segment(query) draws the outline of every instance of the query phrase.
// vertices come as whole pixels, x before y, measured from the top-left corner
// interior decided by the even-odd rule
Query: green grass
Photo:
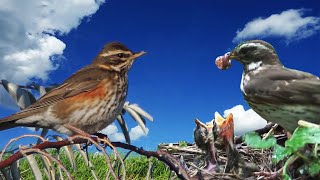
[[[148,168],[148,160],[145,156],[131,155],[125,160],[126,175],[126,179],[146,179]],[[89,167],[87,163],[86,164],[81,155],[77,152],[75,152],[76,169],[73,170],[69,161],[67,157],[64,153],[60,153],[60,161],[67,169],[75,179],[82,179],[89,180],[94,179]],[[108,167],[104,156],[100,155],[94,155],[93,153],[89,153],[89,158],[94,167],[93,169],[99,179],[105,179],[108,171]],[[153,162],[157,161],[155,166],[154,166],[152,175],[154,179],[167,179],[170,171],[168,167],[163,163],[151,157],[151,161]],[[35,179],[29,165],[26,159],[22,159],[20,162],[20,170],[22,179],[29,180]],[[36,159],[41,170],[43,179],[48,179],[45,174],[43,170],[43,166],[40,159],[40,156],[36,155]],[[56,164],[54,163],[56,175],[57,178],[59,176],[59,172]],[[56,156],[58,151],[50,151],[50,154]],[[115,169],[116,174],[118,169]],[[65,178],[66,178],[65,174],[63,173]],[[110,157],[113,159],[113,156]]]

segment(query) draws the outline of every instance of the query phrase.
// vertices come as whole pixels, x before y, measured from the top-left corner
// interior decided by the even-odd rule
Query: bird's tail
[[[9,129],[20,126],[27,127],[34,127],[45,128],[43,127],[42,127],[37,124],[38,122],[39,121],[35,119],[34,121],[23,121],[23,118],[26,116],[20,116],[22,115],[17,113],[7,117],[0,119],[0,131],[2,131],[8,129]]]
[[[8,116],[10,117],[7,117],[0,119],[0,131],[13,128],[19,126],[19,125],[15,123],[16,119],[9,118],[12,116]]]
[[[14,114],[10,116],[5,117],[1,119],[0,120],[0,131],[2,131],[8,129],[9,129],[20,126],[28,126],[28,124],[17,123],[19,122],[16,122],[22,118],[24,118],[24,116],[22,116],[18,113],[17,113],[15,114]]]
[[[3,131],[4,130],[13,128],[18,126],[20,125],[18,125],[13,121],[11,121],[1,122],[1,119],[0,121],[0,131]]]

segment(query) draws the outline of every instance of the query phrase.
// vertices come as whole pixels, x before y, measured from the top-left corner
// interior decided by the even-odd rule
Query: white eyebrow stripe
[[[131,52],[129,51],[117,50],[113,50],[115,51],[112,51],[105,53],[100,54],[100,56],[105,57],[112,55],[119,54],[120,53],[127,54],[131,55]]]
[[[242,45],[241,45],[239,49],[243,48],[244,47],[259,47],[263,49],[270,50],[270,48],[269,48],[264,45],[260,43],[246,43]]]

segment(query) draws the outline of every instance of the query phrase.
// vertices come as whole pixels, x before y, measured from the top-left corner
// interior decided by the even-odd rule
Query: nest
[[[163,150],[167,150],[169,152],[175,157],[180,160],[181,163],[184,164],[186,169],[190,176],[200,180],[200,176],[205,179],[210,179],[214,178],[223,179],[236,179],[251,178],[255,179],[267,175],[272,177],[272,173],[278,171],[282,166],[278,164],[277,166],[273,165],[271,158],[272,158],[272,150],[253,149],[249,147],[242,143],[237,146],[237,149],[240,155],[244,162],[242,166],[235,167],[228,172],[223,172],[226,167],[228,157],[227,157],[226,153],[220,150],[217,151],[218,156],[217,157],[218,162],[220,165],[219,172],[214,172],[206,171],[205,168],[207,165],[207,156],[205,152],[197,147],[195,144],[190,144],[186,147],[180,147],[179,143],[170,143],[168,144],[160,144],[159,148]]]
[[[158,148],[167,151],[175,157],[180,160],[181,165],[185,167],[191,179],[281,179],[281,170],[285,162],[280,162],[275,165],[272,161],[272,149],[255,149],[248,146],[242,141],[242,137],[235,137],[234,142],[235,153],[229,153],[223,148],[215,148],[215,155],[216,165],[210,167],[210,153],[207,152],[211,149],[198,148],[197,143],[167,143],[159,144]],[[283,144],[287,138],[286,134],[282,131],[276,131],[274,136],[275,136],[279,144]],[[269,125],[264,128],[256,131],[262,136],[271,129],[272,125]]]

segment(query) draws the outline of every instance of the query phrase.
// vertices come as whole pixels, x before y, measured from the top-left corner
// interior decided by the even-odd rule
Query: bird
[[[219,149],[225,149],[227,152],[232,151],[235,149],[234,144],[234,125],[233,114],[231,113],[230,112],[226,118],[225,118],[221,116],[218,112],[215,112],[215,117],[213,122],[213,126],[212,128],[213,134],[215,141],[215,146]]]
[[[239,62],[243,65],[243,70],[240,88],[244,98],[250,107],[265,120],[276,123],[286,130],[287,132],[291,133],[297,128],[299,120],[304,120],[312,123],[319,124],[320,122],[320,82],[319,77],[309,73],[284,67],[280,60],[274,47],[268,42],[261,40],[250,40],[239,44],[231,51],[222,56],[217,57],[215,63],[218,68],[225,70],[231,66],[231,60],[235,60]]]
[[[59,133],[69,135],[73,135],[85,133],[89,134],[93,134],[101,130],[111,124],[121,112],[127,96],[128,86],[128,73],[134,61],[146,53],[142,51],[134,53],[123,44],[119,42],[106,43],[103,48],[90,64],[77,71],[63,82],[62,84],[50,91],[30,106],[10,116],[0,119],[0,131],[20,126],[46,128],[51,129]]]
[[[235,147],[234,142],[234,126],[233,115],[231,112],[225,119],[217,112],[215,112],[215,118],[210,122],[205,124],[195,118],[196,127],[194,131],[194,140],[196,145],[207,154],[206,165],[205,170],[209,172],[213,170],[217,172],[221,172],[222,170],[220,166],[219,167],[218,151],[226,152],[227,157],[226,166],[228,172],[234,164],[235,165],[239,160],[239,154]]]

